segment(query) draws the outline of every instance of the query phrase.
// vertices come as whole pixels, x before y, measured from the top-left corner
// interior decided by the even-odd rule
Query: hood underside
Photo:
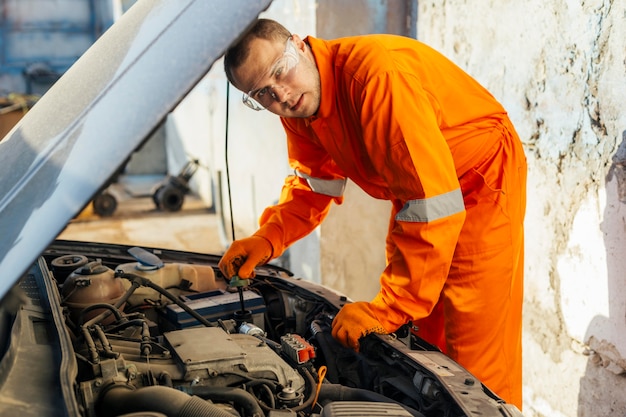
[[[140,0],[91,47],[36,104],[0,143],[0,297],[4,296],[8,290],[66,225],[93,197],[204,75],[227,48],[269,5],[270,0],[231,0],[227,2],[214,0]]]

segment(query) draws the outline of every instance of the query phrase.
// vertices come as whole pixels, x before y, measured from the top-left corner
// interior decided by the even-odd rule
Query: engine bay
[[[250,417],[309,416],[506,416],[517,415],[462,367],[425,342],[409,334],[379,335],[365,337],[358,353],[340,346],[331,336],[331,322],[346,298],[320,285],[291,277],[289,272],[273,266],[259,267],[256,278],[239,290],[220,273],[215,256],[97,244],[55,241],[19,284],[27,296],[50,309],[50,319],[15,320],[22,323],[7,343],[2,362],[34,360],[33,355],[23,355],[19,334],[46,323],[51,345],[58,336],[60,381],[69,381],[71,389],[60,392],[63,397],[75,401],[75,415],[90,417],[117,416],[232,416]]]

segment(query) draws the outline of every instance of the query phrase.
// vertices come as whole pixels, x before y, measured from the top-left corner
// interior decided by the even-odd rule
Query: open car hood
[[[37,103],[0,143],[0,297],[2,297],[65,226],[93,197],[203,76],[230,45],[269,4],[271,0],[140,0],[91,47]]]

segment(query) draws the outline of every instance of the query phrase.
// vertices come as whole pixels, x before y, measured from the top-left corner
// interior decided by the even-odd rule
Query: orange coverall
[[[444,351],[508,402],[521,407],[521,316],[523,292],[523,226],[526,186],[526,161],[520,141],[502,106],[486,89],[441,54],[414,39],[388,35],[371,35],[326,41],[310,37],[304,39],[312,49],[321,77],[321,105],[316,115],[308,119],[281,118],[287,135],[290,163],[297,174],[286,179],[278,204],[263,211],[257,235],[268,239],[273,247],[273,258],[278,257],[292,243],[311,232],[324,219],[332,202],[341,204],[344,181],[349,178],[374,198],[392,201],[392,209],[386,245],[388,263],[380,278],[380,291],[371,303],[382,326],[391,333],[411,320],[420,327],[418,334]]]

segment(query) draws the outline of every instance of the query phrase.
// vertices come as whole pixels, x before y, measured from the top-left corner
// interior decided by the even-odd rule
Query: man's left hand
[[[332,336],[342,344],[347,347],[351,348],[358,352],[359,348],[359,339],[371,333],[388,334],[373,312],[369,303],[365,302],[355,302],[343,306],[333,321],[332,326]]]

